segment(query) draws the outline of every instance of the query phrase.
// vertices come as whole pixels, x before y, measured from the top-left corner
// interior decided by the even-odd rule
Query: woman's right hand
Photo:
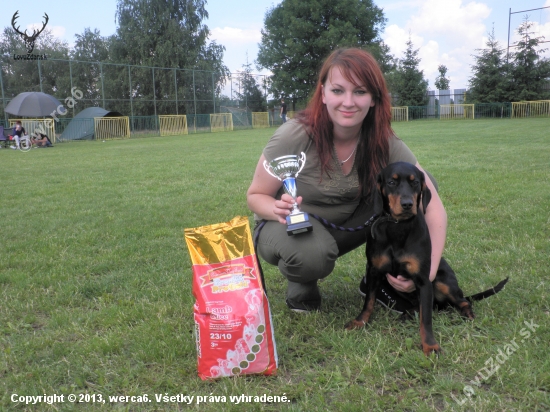
[[[286,224],[286,217],[291,213],[294,203],[293,197],[283,192],[281,199],[277,199],[279,191],[282,185],[281,181],[268,173],[263,166],[265,159],[264,155],[262,154],[257,164],[253,179],[247,193],[247,202],[250,210],[262,219],[269,220],[276,220],[283,224]],[[302,202],[302,197],[298,196],[296,200],[299,206]]]
[[[280,200],[275,200],[274,205],[273,213],[277,216],[280,223],[286,224],[286,217],[289,215],[293,208],[294,203],[294,199],[286,193],[282,195]],[[302,197],[298,196],[296,200],[299,206],[302,201]]]

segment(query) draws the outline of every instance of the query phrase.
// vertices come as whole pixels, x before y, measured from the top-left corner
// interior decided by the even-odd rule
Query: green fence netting
[[[57,141],[89,140],[94,139],[94,118],[68,118],[60,116],[55,122],[55,133]],[[156,115],[148,116],[129,116],[131,138],[160,136],[159,119]],[[503,103],[478,103],[474,105],[474,119],[508,119],[512,117],[512,103],[505,102]],[[212,131],[211,114],[187,114],[188,134],[207,133]],[[408,121],[434,119],[440,119],[440,105],[431,106],[408,106]],[[248,111],[235,111],[230,114],[234,130],[253,128],[252,113]],[[270,109],[267,113],[270,127],[277,127],[283,123],[278,112]],[[9,120],[0,119],[0,126],[9,127]]]
[[[510,118],[512,111],[512,103],[481,103],[474,106],[475,119],[492,118]]]

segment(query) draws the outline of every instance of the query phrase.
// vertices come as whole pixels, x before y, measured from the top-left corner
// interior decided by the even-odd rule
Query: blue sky
[[[494,23],[496,37],[504,48],[507,43],[509,8],[513,12],[550,6],[550,0],[375,0],[375,4],[384,10],[387,21],[382,37],[390,47],[394,55],[400,57],[406,48],[405,44],[410,34],[422,60],[420,67],[433,90],[438,65],[443,64],[448,66],[452,89],[467,87],[473,53],[483,46]],[[44,11],[50,18],[48,25],[55,35],[71,44],[75,41],[73,35],[82,33],[86,27],[99,30],[103,36],[114,34],[116,27],[115,16],[117,0],[96,0],[88,2],[63,1],[47,2],[34,0],[19,0],[9,7],[3,6],[2,15],[2,27],[10,26],[12,14],[19,10],[18,22],[22,29],[41,23]],[[224,61],[232,72],[239,70],[246,61],[253,62],[256,57],[266,10],[281,2],[272,0],[209,0],[207,6],[210,18],[204,22],[211,29],[211,38],[226,47]],[[512,30],[520,24],[527,13],[535,24],[535,31],[550,40],[550,9],[512,15]]]

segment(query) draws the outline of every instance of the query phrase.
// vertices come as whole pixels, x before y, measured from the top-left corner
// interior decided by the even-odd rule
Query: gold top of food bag
[[[244,216],[237,216],[228,222],[220,223],[194,228],[188,228],[184,230],[185,239],[188,247],[191,260],[193,265],[197,265],[220,263],[245,256],[254,254],[254,250],[251,235],[248,218]]]

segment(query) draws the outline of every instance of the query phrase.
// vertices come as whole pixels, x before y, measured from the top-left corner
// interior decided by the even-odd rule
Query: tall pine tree
[[[543,86],[550,80],[550,61],[541,57],[542,53],[546,50],[538,48],[540,43],[544,40],[543,36],[536,37],[532,31],[533,23],[526,19],[518,29],[520,38],[515,48],[510,74],[511,86],[511,98],[516,101],[529,100],[538,100],[548,98],[548,93]]]
[[[248,63],[243,66],[243,70],[238,75],[237,84],[239,91],[234,92],[240,101],[240,107],[244,107],[253,112],[263,112],[267,111],[265,98],[256,80],[252,74],[252,64]]]
[[[398,60],[397,68],[388,75],[388,82],[394,98],[394,102],[399,106],[423,106],[427,104],[427,100],[428,81],[424,79],[423,71],[419,70],[420,59],[418,56],[418,49],[415,50],[410,36],[406,44],[407,48],[403,58]]]
[[[472,66],[472,76],[469,80],[469,89],[467,97],[469,103],[481,103],[504,102],[509,101],[510,95],[509,67],[506,62],[505,55],[505,49],[502,49],[495,37],[494,28],[488,35],[488,39],[486,44],[487,48],[477,50],[480,54],[474,56],[475,62]]]

